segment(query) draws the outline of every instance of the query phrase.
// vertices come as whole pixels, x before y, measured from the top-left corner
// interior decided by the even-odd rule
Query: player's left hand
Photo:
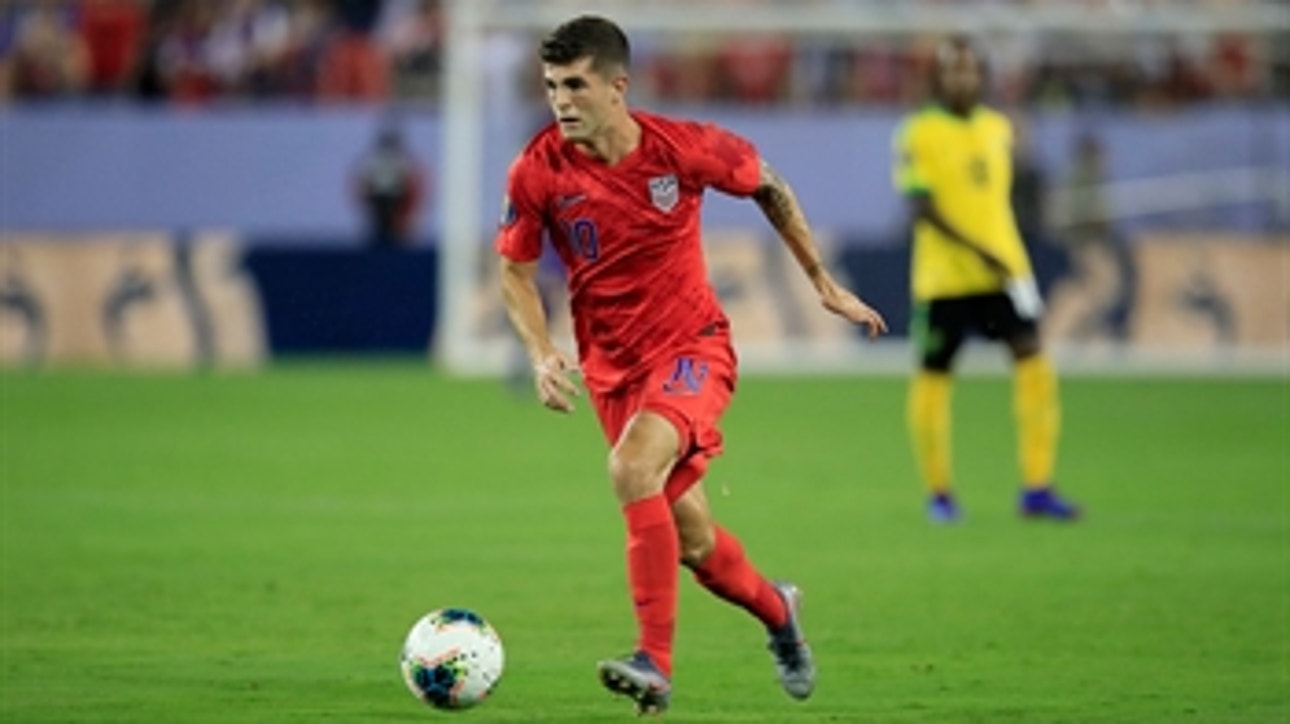
[[[853,293],[829,279],[817,286],[822,304],[829,311],[842,317],[853,323],[868,326],[868,337],[872,339],[887,331],[887,325],[881,314],[861,300]]]

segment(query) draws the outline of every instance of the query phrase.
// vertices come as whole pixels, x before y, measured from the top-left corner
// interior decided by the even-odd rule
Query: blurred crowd
[[[0,97],[20,100],[77,97],[118,97],[186,105],[199,105],[222,101],[271,99],[381,101],[396,98],[434,97],[437,93],[442,35],[442,3],[434,0],[11,0],[0,4]]]
[[[316,102],[439,102],[446,22],[441,0],[0,0],[0,102],[102,97],[192,106],[271,99]],[[1290,96],[1290,34],[1282,29],[1256,34],[1201,34],[1175,37],[1108,34],[1094,37],[1020,32],[982,39],[990,58],[993,90],[1001,102],[1060,107],[1114,106],[1159,107],[1216,99],[1257,100]],[[636,35],[636,92],[652,101],[748,104],[901,105],[919,99],[937,38],[915,36],[867,37],[861,42],[786,34],[693,34],[665,36]],[[530,62],[536,38],[510,35],[487,42],[486,51],[510,62],[517,93],[541,92]],[[1009,5],[1002,0],[975,0],[983,4]]]
[[[1254,100],[1286,95],[1283,69],[1278,73],[1264,38],[1250,35],[1226,35],[1192,39],[1156,38],[1144,39],[1061,37],[1012,34],[981,40],[989,58],[992,92],[1001,103],[1048,107],[1128,106],[1158,108],[1216,99]],[[869,38],[864,43],[843,44],[822,39],[786,36],[699,38],[675,51],[650,58],[645,68],[651,89],[662,98],[685,101],[716,100],[743,104],[904,105],[926,98],[926,85],[940,36]]]

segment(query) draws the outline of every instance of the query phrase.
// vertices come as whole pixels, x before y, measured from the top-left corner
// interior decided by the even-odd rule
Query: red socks
[[[659,494],[627,504],[623,508],[627,529],[627,556],[628,574],[640,635],[638,647],[647,653],[664,674],[670,676],[677,604],[679,546],[677,530],[665,495]]]
[[[716,542],[713,551],[694,571],[695,579],[702,585],[716,595],[747,610],[770,628],[778,628],[787,623],[788,613],[782,598],[776,590],[749,562],[738,539],[719,526],[716,529]]]
[[[628,574],[639,630],[638,648],[646,652],[665,675],[670,675],[677,606],[679,544],[675,523],[666,497],[660,494],[629,503],[623,507],[627,528],[627,556]],[[788,613],[784,601],[775,589],[749,562],[738,539],[718,526],[713,552],[693,571],[697,581],[716,595],[747,610],[769,628],[778,628],[787,623]]]

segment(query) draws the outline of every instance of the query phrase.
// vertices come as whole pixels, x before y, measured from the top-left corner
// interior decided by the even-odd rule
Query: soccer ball
[[[405,682],[414,695],[435,708],[451,710],[467,709],[481,703],[495,688],[503,672],[504,662],[503,646],[495,629],[478,614],[470,610],[459,608],[445,608],[432,611],[418,620],[408,633],[400,655],[400,667]]]

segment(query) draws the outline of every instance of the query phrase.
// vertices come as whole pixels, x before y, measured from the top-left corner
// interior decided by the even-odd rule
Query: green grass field
[[[415,365],[295,365],[253,375],[6,374],[0,377],[0,722],[415,722],[455,717],[424,708],[403,687],[395,661],[404,632],[422,612],[448,604],[473,607],[495,622],[507,645],[508,669],[495,697],[461,721],[604,722],[631,718],[630,705],[599,690],[592,664],[630,648],[634,631],[624,576],[620,517],[604,476],[604,446],[587,405],[563,419],[493,382],[451,382]],[[966,521],[953,529],[929,526],[904,437],[902,378],[747,379],[726,418],[727,450],[708,479],[714,508],[768,575],[792,577],[807,591],[804,620],[822,670],[815,698],[800,705],[778,691],[758,625],[683,579],[672,722],[1283,722],[1290,718],[1290,517],[1288,507],[1290,419],[1286,380],[1066,380],[1062,484],[1091,514],[1072,528],[1021,521],[1012,514],[1016,484],[1007,380],[963,379],[956,390],[956,464]]]

